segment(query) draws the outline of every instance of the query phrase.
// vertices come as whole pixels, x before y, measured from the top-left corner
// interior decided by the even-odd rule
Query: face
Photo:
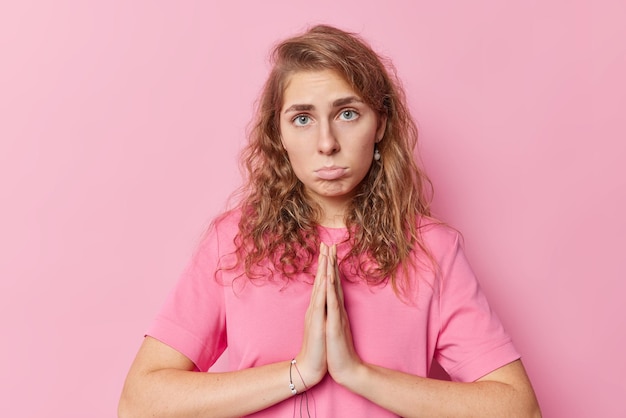
[[[345,206],[353,196],[357,187],[366,175],[373,161],[374,145],[383,137],[385,124],[372,108],[365,103],[343,78],[333,71],[323,70],[311,72],[305,71],[294,73],[287,82],[280,117],[280,128],[283,145],[287,153],[295,174],[303,184],[308,196],[320,204],[324,210]]]

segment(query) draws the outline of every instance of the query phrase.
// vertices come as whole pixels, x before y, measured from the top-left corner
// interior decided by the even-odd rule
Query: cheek
[[[296,176],[300,178],[302,173],[304,169],[304,164],[306,164],[306,159],[303,157],[301,152],[298,152],[297,148],[286,146],[285,150],[292,170]]]
[[[361,161],[360,170],[362,177],[365,177],[372,165],[372,163],[373,157],[369,158],[367,156],[363,156],[363,157]]]

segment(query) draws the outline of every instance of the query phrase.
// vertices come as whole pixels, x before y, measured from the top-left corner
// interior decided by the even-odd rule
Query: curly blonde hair
[[[236,240],[238,260],[248,278],[273,277],[272,271],[277,271],[289,280],[296,273],[309,272],[318,250],[317,221],[321,216],[320,207],[306,196],[303,185],[295,175],[281,141],[279,120],[286,83],[291,75],[299,71],[333,70],[342,76],[359,95],[386,123],[385,135],[377,145],[382,159],[373,162],[369,172],[359,186],[346,213],[344,221],[349,233],[351,248],[347,258],[368,284],[378,284],[390,280],[396,291],[410,287],[409,280],[399,280],[399,272],[413,262],[411,254],[416,249],[429,254],[419,234],[418,217],[430,215],[429,200],[430,182],[415,162],[413,151],[417,142],[417,129],[407,107],[405,96],[392,66],[374,52],[370,46],[357,35],[324,25],[319,25],[298,36],[287,39],[276,46],[271,56],[272,68],[257,105],[257,117],[250,133],[249,142],[242,154],[242,163],[248,177],[243,193],[239,230]],[[274,268],[258,270],[269,259]]]

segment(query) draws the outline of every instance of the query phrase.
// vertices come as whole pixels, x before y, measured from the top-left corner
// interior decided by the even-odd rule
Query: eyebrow
[[[338,99],[333,102],[333,107],[338,107],[346,105],[354,102],[358,102],[362,103],[363,102],[359,97],[355,96],[351,96],[347,97]]]
[[[363,100],[356,96],[348,96],[348,97],[336,99],[332,104],[333,108],[344,106],[351,103],[358,102],[362,104]],[[315,109],[315,106],[308,104],[295,104],[284,110],[284,114],[293,111],[309,111]]]

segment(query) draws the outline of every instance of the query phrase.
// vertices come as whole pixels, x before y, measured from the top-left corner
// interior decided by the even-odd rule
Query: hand
[[[327,266],[326,297],[327,314],[326,319],[326,351],[328,372],[337,383],[344,385],[363,363],[354,348],[348,315],[345,308],[343,291],[338,268],[336,247],[334,244],[330,249]]]
[[[321,243],[317,270],[313,286],[310,303],[305,315],[304,332],[302,346],[300,352],[296,357],[297,365],[298,363],[304,381],[309,388],[318,383],[327,374],[326,341],[326,299],[327,293],[328,271],[329,249],[324,243]],[[305,388],[299,387],[299,379],[294,379],[294,383],[300,392]]]

